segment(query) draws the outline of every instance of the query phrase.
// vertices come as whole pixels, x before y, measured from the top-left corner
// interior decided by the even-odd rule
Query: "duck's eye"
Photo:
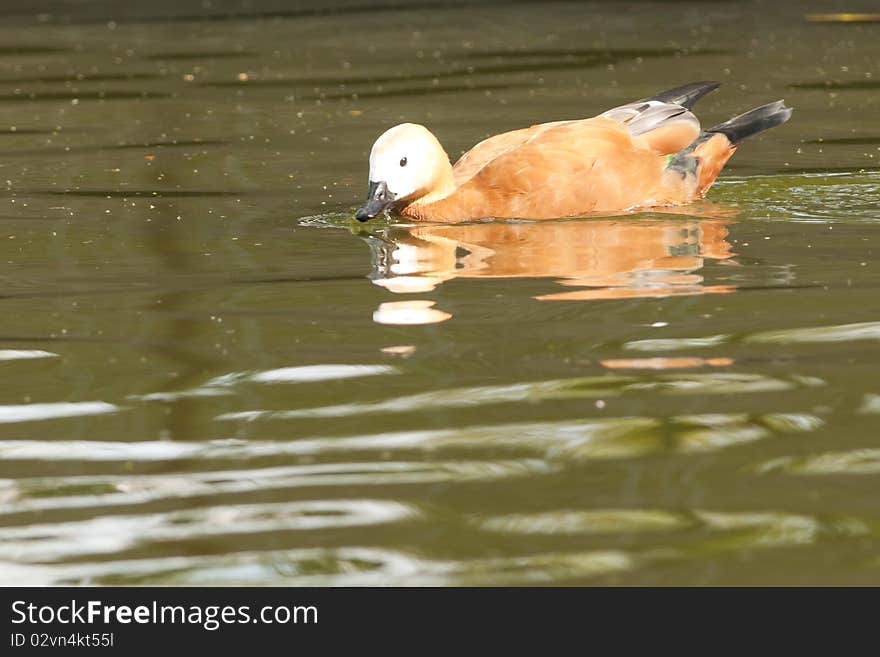
[[[401,157],[400,163],[399,163],[401,167],[405,167],[407,163],[407,159],[408,158],[404,157],[402,159]]]

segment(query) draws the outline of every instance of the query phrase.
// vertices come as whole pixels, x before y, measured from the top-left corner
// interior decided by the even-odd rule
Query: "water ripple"
[[[848,342],[862,340],[880,340],[880,322],[865,322],[859,323],[815,327],[807,328],[797,328],[757,333],[747,337],[745,341],[753,343],[776,344],[820,343],[833,342]]]
[[[580,510],[554,511],[532,514],[516,514],[492,517],[480,522],[480,526],[487,530],[508,533],[541,534],[608,534],[640,532],[668,531],[692,526],[696,523],[693,518],[680,514],[656,510],[601,509],[599,510]]]
[[[88,416],[118,412],[121,407],[103,401],[90,401],[88,402],[69,402],[39,403],[12,405],[0,405],[0,423],[9,423],[35,421],[82,416]]]
[[[628,350],[648,352],[669,351],[673,351],[717,346],[728,342],[732,336],[722,334],[700,338],[677,338],[655,339],[647,339],[631,341],[624,343],[623,348]]]
[[[162,500],[202,498],[206,496],[243,495],[308,487],[415,485],[448,481],[488,481],[501,478],[537,475],[553,471],[550,465],[537,459],[518,460],[414,462],[392,461],[353,463],[329,463],[187,473],[183,474],[76,476],[72,477],[0,480],[0,518],[14,514],[70,509],[90,509],[96,511],[122,505],[143,505]]]
[[[393,367],[385,365],[357,365],[335,364],[287,367],[269,370],[253,372],[233,372],[208,381],[204,386],[226,386],[244,382],[263,383],[304,383],[382,375],[397,374],[398,370]]]
[[[779,473],[803,475],[871,475],[880,473],[880,449],[872,448],[838,452],[833,452],[807,457],[783,457],[771,460],[755,466],[755,471],[762,473]]]
[[[67,560],[101,554],[117,553],[147,543],[162,541],[180,541],[194,538],[283,531],[305,531],[398,522],[414,518],[418,513],[413,507],[389,500],[374,500],[361,498],[349,500],[322,500],[240,505],[228,505],[151,514],[104,516],[84,520],[20,526],[0,527],[0,559],[34,563]]]
[[[776,432],[808,431],[822,425],[821,417],[804,414],[772,414],[753,416],[741,414],[716,414],[712,415],[684,415],[665,418],[641,417],[617,417],[588,420],[568,420],[463,426],[452,429],[403,431],[356,435],[307,438],[290,441],[269,441],[226,439],[200,442],[170,441],[113,442],[109,441],[59,440],[49,442],[36,440],[0,440],[0,458],[8,461],[34,459],[50,461],[108,462],[119,461],[156,462],[198,459],[229,460],[265,457],[320,455],[344,452],[390,452],[394,450],[422,450],[436,453],[443,449],[481,451],[489,444],[495,449],[515,450],[521,457],[523,450],[544,458],[567,460],[626,458],[671,450],[682,453],[709,451],[770,436]],[[669,443],[671,430],[675,440]]]
[[[813,543],[825,536],[863,536],[873,534],[876,530],[860,519],[851,517],[834,517],[823,519],[807,515],[773,511],[726,511],[699,509],[685,512],[643,509],[597,509],[585,510],[553,511],[492,517],[476,521],[480,527],[490,531],[520,534],[539,534],[588,535],[678,532],[684,546],[665,554],[646,547],[643,555],[667,558],[677,552],[677,559],[701,552],[712,552],[797,545]]]
[[[155,584],[185,586],[250,585],[275,585],[287,583],[309,586],[368,586],[396,584],[402,585],[411,584],[413,576],[426,569],[420,560],[406,553],[389,549],[358,547],[342,547],[246,552],[218,555],[183,556],[55,566],[51,570],[37,566],[19,567],[19,582],[55,582],[61,584],[141,585]]]
[[[864,395],[863,401],[859,409],[859,413],[864,414],[880,414],[880,395],[868,393]]]
[[[41,350],[28,350],[4,349],[0,351],[0,361],[13,360],[39,359],[50,358],[58,358],[59,354]]]
[[[876,535],[877,527],[851,516],[820,517],[772,510],[724,511],[700,508],[689,512],[642,509],[598,509],[581,511],[556,511],[478,518],[473,522],[484,531],[519,534],[619,536],[635,531],[644,537],[643,546],[636,549],[595,549],[463,558],[453,561],[417,556],[407,551],[353,546],[259,551],[107,561],[61,561],[62,555],[77,557],[57,542],[58,551],[48,555],[59,563],[40,563],[35,559],[0,564],[12,584],[128,584],[201,585],[227,583],[259,585],[276,584],[315,586],[540,584],[579,581],[637,570],[655,564],[698,563],[711,555],[741,555],[753,551],[814,544],[826,538],[845,539]],[[669,531],[679,536],[673,547],[665,545]],[[92,546],[107,547],[97,540]]]
[[[215,419],[223,421],[288,420],[292,419],[341,417],[380,413],[402,413],[437,408],[459,408],[528,401],[601,398],[648,391],[669,394],[719,394],[780,391],[824,385],[819,378],[794,375],[778,377],[746,373],[708,373],[678,374],[659,374],[651,380],[641,380],[632,376],[608,376],[578,377],[504,385],[444,389],[393,398],[376,402],[353,403],[292,410],[248,410],[220,414]]]

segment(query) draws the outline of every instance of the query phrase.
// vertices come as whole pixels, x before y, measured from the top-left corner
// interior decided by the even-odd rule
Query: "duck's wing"
[[[660,154],[676,153],[686,147],[700,134],[701,128],[700,123],[696,116],[686,108],[679,105],[652,100],[646,100],[628,104],[607,111],[600,116],[620,122],[627,130],[631,136],[640,138],[639,141],[652,150]]]
[[[624,125],[633,137],[639,137],[642,144],[661,154],[676,153],[689,145],[700,133],[700,122],[690,110],[698,100],[718,87],[719,83],[711,81],[693,83],[665,91],[648,98],[611,109],[605,112],[601,116],[617,121]]]
[[[528,141],[544,130],[567,123],[572,121],[560,121],[541,124],[492,136],[480,142],[467,152],[454,164],[453,171],[456,184],[460,186],[469,180],[488,163],[505,153],[515,149]]]
[[[565,122],[537,133],[517,147],[507,150],[485,164],[456,194],[462,206],[482,216],[543,218],[570,216],[607,208],[625,208],[650,197],[658,183],[665,160],[649,149],[640,146],[623,125],[609,118],[598,117],[579,121]]]

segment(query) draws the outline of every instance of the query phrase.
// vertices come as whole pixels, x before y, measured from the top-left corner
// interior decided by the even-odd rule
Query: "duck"
[[[716,81],[704,81],[687,84],[607,111],[592,118],[556,121],[502,133],[481,141],[453,164],[437,138],[425,126],[407,122],[387,129],[373,144],[369,158],[368,200],[354,214],[363,223],[381,214],[394,213],[416,222],[451,223],[491,219],[545,220],[686,204],[703,198],[742,140],[788,121],[793,111],[782,100],[765,104],[704,131],[691,109],[698,100],[721,85]]]

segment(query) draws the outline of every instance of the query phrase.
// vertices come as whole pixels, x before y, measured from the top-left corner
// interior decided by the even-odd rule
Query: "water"
[[[804,13],[841,10],[836,3],[709,2],[412,4],[344,3],[333,9],[279,2],[147,3],[120,17],[112,2],[40,2],[6,3],[0,35],[0,233],[3,317],[0,343],[0,578],[5,583],[291,584],[879,584],[880,360],[880,170],[879,23],[810,23]],[[559,222],[413,226],[381,220],[362,226],[349,219],[366,191],[367,153],[383,129],[404,119],[429,124],[453,156],[489,134],[542,121],[585,116],[688,81],[713,78],[725,85],[698,106],[706,125],[782,96],[796,110],[792,122],[742,146],[705,203],[666,212]]]

